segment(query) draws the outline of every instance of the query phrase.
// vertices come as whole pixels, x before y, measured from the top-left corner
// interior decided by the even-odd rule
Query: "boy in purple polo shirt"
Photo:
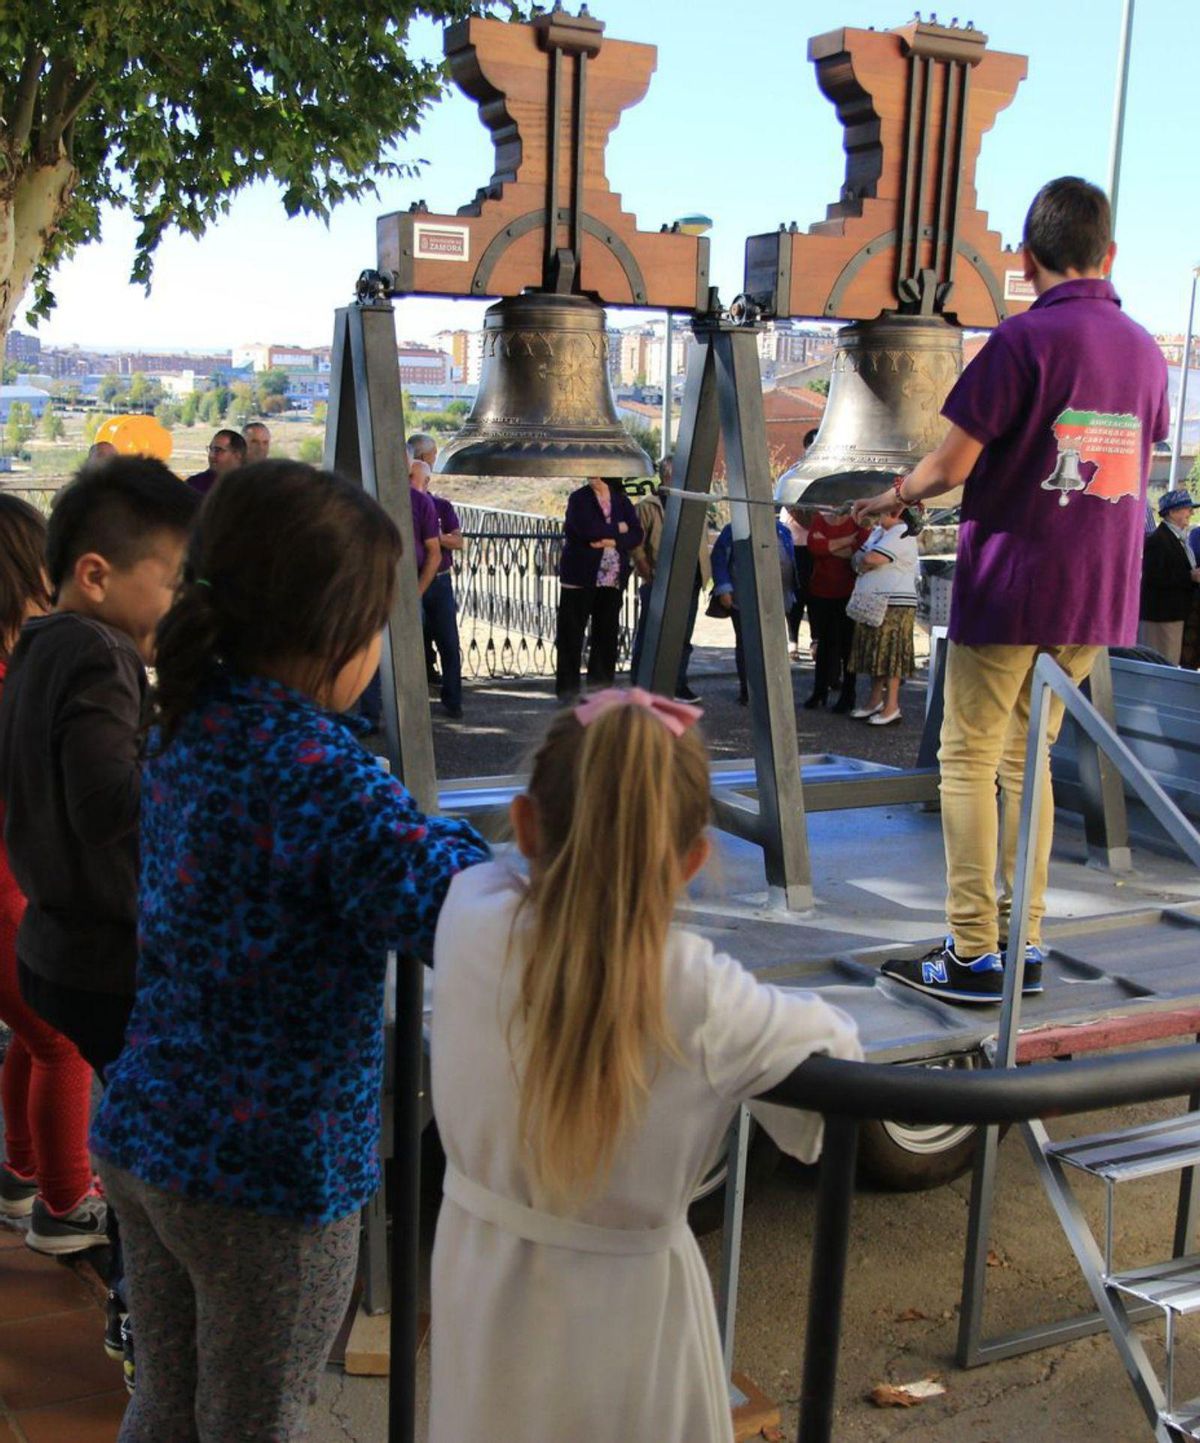
[[[999,1002],[1022,788],[1032,673],[1039,652],[1050,652],[1077,685],[1088,675],[1101,647],[1135,642],[1147,480],[1152,444],[1169,431],[1165,363],[1150,334],[1125,316],[1108,276],[1115,253],[1108,197],[1086,181],[1068,177],[1049,182],[1036,196],[1024,223],[1024,269],[1038,296],[1031,309],[1000,324],[942,407],[951,429],[942,444],[888,491],[854,506],[859,521],[965,486],[951,612],[940,754],[942,814],[947,867],[949,936],[924,958],[886,961],[883,974],[918,990],[959,1002]],[[1042,991],[1041,927],[1053,823],[1048,756],[1038,824],[1023,991]],[[1049,737],[1052,745],[1061,724],[1063,705],[1052,698]],[[1002,795],[999,849],[995,795],[998,778]],[[998,849],[1003,869],[1003,891],[995,890]]]
[[[424,433],[413,433],[407,444],[414,463],[410,476],[413,486],[431,502],[438,521],[441,557],[438,573],[423,595],[423,611],[427,650],[430,643],[436,648],[441,670],[441,701],[444,711],[454,720],[462,717],[462,681],[460,641],[457,624],[457,611],[452,579],[453,553],[464,548],[460,522],[451,501],[430,492],[431,469],[437,454],[436,440]]]

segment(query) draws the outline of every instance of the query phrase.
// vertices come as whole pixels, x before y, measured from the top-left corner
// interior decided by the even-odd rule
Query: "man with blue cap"
[[[1171,489],[1163,496],[1158,505],[1159,525],[1144,541],[1139,634],[1140,643],[1158,652],[1172,665],[1180,665],[1185,622],[1196,598],[1200,574],[1197,556],[1189,539],[1189,526],[1196,503],[1185,489]]]

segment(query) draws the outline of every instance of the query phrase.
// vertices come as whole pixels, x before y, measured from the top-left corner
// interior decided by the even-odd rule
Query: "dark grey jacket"
[[[145,669],[130,637],[108,625],[73,613],[59,613],[27,622],[10,660],[0,707],[0,796],[6,807],[4,838],[11,870],[28,903],[17,936],[17,956],[32,972],[61,985],[116,995],[133,994],[137,942],[137,851],[140,786],[139,742],[146,688]]]

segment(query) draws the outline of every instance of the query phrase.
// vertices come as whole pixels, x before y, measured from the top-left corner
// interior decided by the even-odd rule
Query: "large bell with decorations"
[[[801,461],[778,479],[775,499],[789,506],[841,507],[882,490],[897,472],[909,470],[940,443],[949,427],[939,412],[962,367],[962,329],[941,318],[888,313],[875,320],[851,322],[838,333],[827,404],[816,441]]]
[[[468,419],[441,451],[435,468],[438,472],[462,475],[629,478],[654,474],[653,461],[622,427],[617,417],[608,373],[608,339],[604,309],[584,297],[533,292],[503,299],[487,310],[484,328],[481,378],[476,402]]]

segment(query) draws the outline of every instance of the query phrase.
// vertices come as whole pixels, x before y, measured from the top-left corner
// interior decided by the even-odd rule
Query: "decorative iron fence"
[[[458,609],[464,673],[471,676],[515,677],[553,674],[555,658],[554,638],[559,595],[558,567],[563,543],[563,519],[472,505],[456,506],[467,546],[455,556],[453,582]],[[637,618],[636,586],[627,586],[622,603],[619,664],[627,664]]]

